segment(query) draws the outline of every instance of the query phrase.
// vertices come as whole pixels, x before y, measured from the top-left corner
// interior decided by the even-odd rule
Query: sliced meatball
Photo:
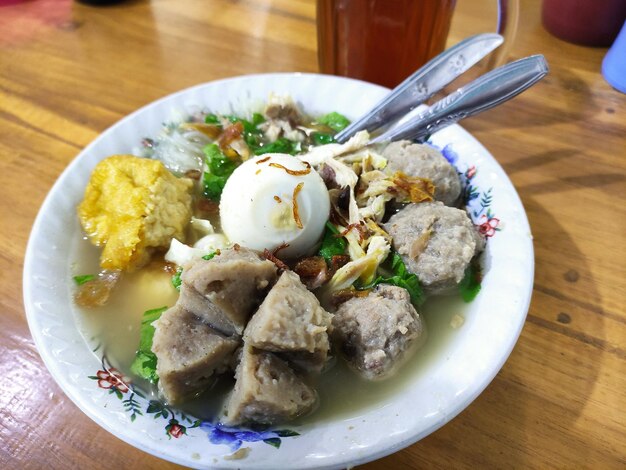
[[[420,317],[411,303],[409,293],[403,288],[381,284],[365,297],[355,297],[340,305],[333,318],[334,336],[337,340],[347,360],[361,376],[369,380],[376,380],[388,377],[400,364],[405,352],[421,335],[423,330]]]
[[[236,384],[228,400],[224,422],[231,425],[246,423],[274,424],[289,421],[311,410],[316,401],[316,392],[299,378],[287,363],[277,357],[273,353],[257,350],[246,344],[242,350],[241,359],[236,371]]]
[[[261,258],[256,252],[243,248],[225,250],[210,260],[199,259],[184,267],[181,277],[181,292],[178,303],[186,309],[192,312],[218,330],[227,335],[236,334],[241,335],[250,316],[260,303],[268,289],[275,281],[277,276],[276,267],[272,262]]]
[[[194,315],[188,312],[176,304],[161,315],[159,320],[154,323],[155,329],[153,340],[152,350],[157,357],[157,372],[159,376],[159,389],[168,402],[174,404],[179,403],[210,386],[214,375],[224,372],[229,369],[235,349],[241,344],[240,336],[227,337],[214,330]]]
[[[257,311],[250,320],[244,332],[244,342],[260,349],[274,352],[285,353],[284,357],[288,359],[292,356],[296,364],[309,370],[319,372],[326,361],[329,348],[328,331],[331,325],[332,315],[321,307],[319,301],[304,285],[297,274],[292,271],[285,271],[270,291]]]
[[[406,140],[394,142],[387,146],[382,155],[388,160],[386,170],[392,173],[399,171],[409,176],[427,178],[431,180],[435,186],[435,199],[449,206],[455,206],[459,200],[461,192],[461,182],[456,170],[438,150],[426,144],[416,144]]]
[[[485,243],[465,211],[447,206],[440,202],[410,204],[390,218],[384,227],[392,237],[395,250],[400,254],[409,271],[416,274],[425,292],[432,294],[444,294],[453,291],[463,278],[467,267],[474,256],[484,249]]]

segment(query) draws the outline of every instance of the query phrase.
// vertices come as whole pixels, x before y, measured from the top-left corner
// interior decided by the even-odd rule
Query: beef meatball
[[[392,173],[399,171],[409,176],[427,178],[431,180],[435,186],[435,199],[449,206],[453,206],[458,203],[461,192],[461,182],[456,170],[438,150],[426,144],[416,144],[406,140],[391,143],[383,152],[383,156],[388,160],[386,170]]]
[[[285,271],[270,291],[246,327],[244,334],[244,342],[258,349],[282,354],[284,358],[308,372],[320,372],[328,358],[329,344],[327,331],[331,325],[331,315],[321,307],[318,299],[302,283],[298,275],[292,271]]]
[[[263,299],[270,286],[276,281],[277,273],[275,264],[260,257],[258,253],[242,247],[222,251],[210,260],[196,259],[185,266],[181,278],[182,283],[177,304],[200,318],[213,328],[226,335],[241,335],[249,319]]]
[[[422,334],[423,329],[420,317],[411,303],[409,294],[404,288],[381,284],[365,297],[355,297],[341,304],[333,318],[334,336],[347,360],[362,377],[371,380],[382,379],[389,376],[397,367],[408,350]]]
[[[317,400],[316,392],[299,377],[286,363],[271,352],[257,350],[246,344],[241,351],[241,359],[235,373],[236,383],[234,389],[228,399],[226,406],[226,415],[222,418],[223,422],[229,425],[238,425],[244,423],[255,423],[274,424],[292,420],[310,411],[314,406]]]
[[[425,292],[432,294],[444,294],[454,290],[463,279],[465,271],[473,257],[484,249],[485,241],[480,235],[464,210],[448,207],[439,201],[431,203],[410,204],[390,218],[384,226],[393,239],[393,246],[401,256],[408,270],[417,275]]]

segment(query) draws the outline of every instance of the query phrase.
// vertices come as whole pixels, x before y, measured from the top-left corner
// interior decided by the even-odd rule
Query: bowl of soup
[[[350,148],[332,142],[335,130],[366,112],[389,91],[382,87],[349,79],[311,74],[273,74],[238,77],[204,84],[170,95],[134,112],[103,133],[77,156],[50,191],[33,226],[24,268],[24,298],[30,330],[46,366],[65,393],[93,420],[121,439],[149,453],[180,464],[200,468],[338,468],[370,461],[408,446],[442,426],[469,405],[502,367],[519,336],[529,305],[533,276],[532,236],[522,204],[508,177],[488,151],[459,125],[449,126],[421,144],[406,142],[370,149],[366,136],[354,137]],[[127,253],[116,237],[134,224],[125,218],[132,210],[124,206],[141,190],[122,181],[140,181],[137,170],[122,169],[112,155],[147,161],[153,172],[179,184],[180,195],[154,183],[149,216],[136,216],[145,224],[159,209],[164,215],[158,232]],[[97,172],[126,176],[126,180],[98,178],[97,195],[112,194],[106,209],[84,205]],[[411,173],[411,166],[433,153],[447,176]],[[103,212],[123,217],[103,225]],[[227,271],[244,262],[252,264],[242,271]],[[286,102],[292,103],[301,116],[295,118]],[[282,114],[267,110],[278,101]],[[271,330],[281,322],[293,330]],[[200,308],[194,299],[211,304]]]

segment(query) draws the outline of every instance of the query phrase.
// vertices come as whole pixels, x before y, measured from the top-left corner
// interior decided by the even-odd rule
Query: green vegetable
[[[251,149],[256,155],[260,155],[268,153],[284,153],[294,155],[301,151],[301,146],[300,142],[292,141],[283,137],[281,137],[275,141],[256,148]]]
[[[336,112],[332,112],[321,117],[316,121],[323,124],[338,132],[342,130],[348,126],[350,122],[346,117]]]
[[[266,121],[263,115],[259,113],[254,113],[252,117],[252,123],[256,126]]]
[[[88,275],[82,275],[74,276],[73,279],[78,286],[82,285],[96,278],[96,275],[90,274],[86,274]]]
[[[324,133],[318,132],[314,132],[310,135],[312,140],[315,145],[323,145],[331,143],[334,143],[335,141],[332,135]]]
[[[257,127],[255,123],[239,117],[233,115],[225,116],[230,122],[235,123],[239,122],[242,123],[244,133],[251,133],[256,134],[261,132]],[[261,116],[262,120],[264,118]]]
[[[176,272],[171,278],[171,282],[173,286],[176,290],[180,290],[181,282],[182,284],[181,276],[183,269],[179,267]]]
[[[482,275],[479,266],[475,265],[475,263],[472,263],[466,268],[464,277],[459,285],[459,289],[461,296],[465,302],[471,302],[478,294],[481,288],[481,281]]]
[[[394,276],[386,277],[380,276],[371,283],[365,286],[358,286],[357,288],[361,290],[366,289],[370,289],[379,284],[388,284],[404,288],[407,290],[411,298],[412,303],[416,306],[420,305],[424,302],[425,298],[418,279],[416,275],[409,272],[401,257],[397,252],[393,252],[391,260],[391,270]]]
[[[262,146],[261,137],[263,132],[257,126],[266,121],[263,115],[259,113],[253,113],[251,121],[239,117],[234,115],[225,116],[230,122],[234,123],[238,122],[242,123],[243,129],[243,139],[254,154],[259,155],[266,152],[257,153]]]
[[[172,275],[171,282],[173,286],[176,290],[180,291],[180,287],[182,283],[181,274],[182,276],[183,268],[179,267],[174,275]],[[209,260],[211,259],[217,255],[217,251],[215,251],[201,257],[205,260]]]
[[[135,374],[147,380],[153,384],[158,383],[158,376],[156,371],[157,359],[156,355],[151,351],[155,329],[152,325],[153,322],[160,318],[161,315],[168,307],[162,307],[144,312],[141,324],[140,333],[140,341],[136,356],[131,366],[131,371]]]
[[[259,136],[253,133],[244,133],[244,140],[253,153],[255,153],[255,149],[259,148],[261,144],[260,145],[260,140]]]
[[[219,201],[223,189],[227,180],[238,165],[238,163],[229,158],[222,153],[217,144],[209,144],[204,149],[205,157],[207,168],[203,175],[204,196],[215,201]]]
[[[205,123],[210,124],[221,125],[221,123],[217,115],[213,114],[207,114],[205,117]]]
[[[318,255],[323,257],[329,265],[330,264],[333,256],[345,254],[347,243],[344,238],[335,236],[340,233],[334,225],[327,221],[325,230],[321,246],[318,252]]]
[[[227,178],[218,176],[205,172],[203,177],[204,189],[203,193],[205,197],[214,201],[219,201],[222,192]]]

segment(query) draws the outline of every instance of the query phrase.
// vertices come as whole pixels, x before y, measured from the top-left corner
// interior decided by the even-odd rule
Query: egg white
[[[249,248],[261,251],[267,249],[271,251],[284,244],[289,246],[280,250],[281,257],[293,258],[312,254],[315,250],[323,232],[330,210],[330,202],[327,189],[323,181],[316,171],[300,160],[290,155],[282,154],[265,154],[246,161],[235,170],[226,183],[220,201],[220,214],[222,230],[231,242]],[[298,227],[293,211],[293,201],[294,191],[301,182],[302,186],[296,197],[299,218],[303,228]],[[282,168],[271,166],[272,162],[290,170],[299,171],[310,169],[309,173],[302,175],[291,175]]]

